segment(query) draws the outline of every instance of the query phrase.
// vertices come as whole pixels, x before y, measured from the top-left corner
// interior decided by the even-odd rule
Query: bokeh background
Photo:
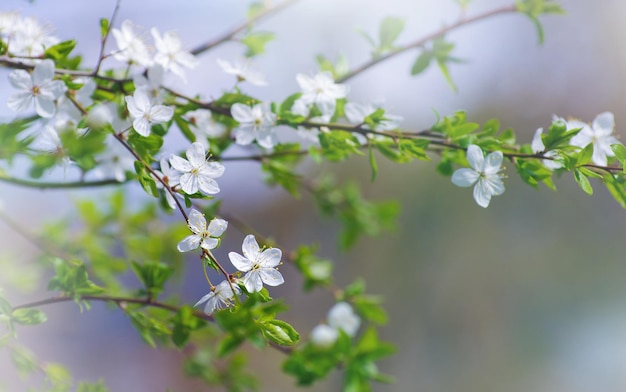
[[[257,164],[231,162],[221,182],[224,207],[286,246],[295,248],[299,242],[319,241],[321,254],[336,261],[336,280],[341,286],[360,276],[367,280],[369,292],[384,296],[391,321],[380,333],[399,347],[397,355],[381,363],[381,370],[397,377],[395,385],[375,385],[377,391],[516,391],[574,392],[626,390],[626,231],[626,214],[595,182],[595,194],[588,198],[568,175],[556,181],[558,192],[528,188],[509,167],[506,192],[484,210],[474,203],[470,190],[458,188],[434,172],[434,163],[420,162],[400,166],[381,163],[378,179],[372,184],[366,158],[328,166],[343,179],[356,179],[364,188],[364,195],[375,200],[397,198],[403,207],[396,231],[375,239],[363,238],[351,252],[338,252],[335,245],[339,226],[332,220],[320,218],[309,198],[294,200],[282,190],[264,187]],[[521,15],[504,15],[461,28],[447,36],[458,45],[454,54],[468,62],[450,67],[460,92],[454,94],[435,67],[414,79],[408,73],[417,53],[405,53],[350,80],[350,100],[365,102],[384,97],[390,112],[403,115],[406,129],[424,129],[435,121],[433,111],[446,115],[463,108],[474,122],[498,117],[504,127],[515,127],[520,141],[529,142],[536,128],[549,126],[553,114],[591,121],[600,111],[613,111],[619,135],[625,122],[626,26],[623,22],[626,6],[622,0],[563,0],[569,15],[543,17],[547,41],[540,47],[532,24]],[[452,0],[305,0],[260,23],[258,28],[275,32],[278,38],[254,64],[267,75],[271,87],[245,89],[265,100],[279,100],[298,89],[294,74],[316,72],[315,55],[320,53],[332,58],[342,51],[354,66],[368,59],[370,47],[355,29],[376,34],[379,21],[386,15],[406,17],[407,27],[398,42],[409,42],[457,19],[459,10]],[[179,353],[155,351],[144,344],[126,317],[99,304],[81,314],[69,303],[45,307],[49,320],[44,326],[19,329],[20,337],[41,359],[68,364],[77,379],[96,381],[103,377],[112,391],[200,391],[208,388],[182,377]],[[119,21],[130,19],[142,26],[177,31],[190,48],[242,22],[248,2],[237,0],[191,1],[123,0]],[[96,60],[100,17],[109,17],[116,2],[2,0],[0,11],[16,10],[50,24],[60,39],[77,38],[88,65]],[[39,191],[0,183],[0,196],[6,214],[30,228],[71,215],[74,199],[99,198],[105,190],[85,192]],[[215,61],[218,57],[231,60],[243,54],[243,46],[230,42],[200,57],[201,65],[188,75],[189,85],[171,79],[168,84],[189,93],[215,97],[232,86],[232,78],[222,73]],[[0,252],[4,255],[0,283],[12,303],[42,298],[45,282],[35,294],[26,294],[7,285],[5,278],[27,272],[26,260],[38,251],[4,224],[0,222]],[[276,297],[284,296],[292,308],[286,317],[306,336],[312,327],[322,320],[333,301],[324,291],[305,297],[299,293],[300,281],[293,273],[284,286],[271,290]],[[280,373],[281,353],[250,350],[251,367],[263,380],[262,390],[293,391],[293,380]],[[0,352],[0,390],[23,391],[28,383],[19,378],[5,354]],[[190,273],[179,296],[194,303],[206,290],[201,279]],[[511,3],[504,0],[473,0],[468,15]],[[340,374],[310,389],[317,391],[340,390]],[[222,250],[239,248],[243,236],[235,232],[225,239]],[[134,184],[124,188],[141,202],[148,199]],[[0,99],[4,103],[12,91],[6,78]],[[312,176],[323,169],[310,163],[302,169]],[[0,117],[8,121],[14,114],[0,104]]]

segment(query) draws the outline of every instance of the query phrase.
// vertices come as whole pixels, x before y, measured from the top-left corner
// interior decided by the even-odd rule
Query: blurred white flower
[[[217,122],[213,119],[210,111],[205,109],[199,109],[187,112],[184,116],[190,123],[190,128],[196,137],[196,141],[202,144],[207,150],[209,147],[208,138],[216,138],[222,136],[226,132],[226,128],[224,125]]]
[[[372,114],[377,110],[383,108],[379,105],[373,104],[365,104],[365,105],[353,102],[350,102],[346,104],[344,109],[346,117],[351,124],[363,124],[366,118]],[[384,113],[384,119],[374,127],[374,130],[381,131],[388,131],[397,129],[400,123],[404,119],[400,116]],[[369,125],[365,124],[362,126],[369,129]]]
[[[361,321],[359,317],[348,303],[344,302],[338,302],[329,310],[327,318],[328,325],[338,330],[342,330],[350,336],[354,336],[359,329]]]
[[[134,64],[147,67],[153,63],[147,46],[143,40],[135,33],[133,23],[129,20],[125,20],[121,25],[120,29],[113,28],[111,31],[119,49],[113,53],[115,59],[122,62]]]
[[[156,28],[152,28],[151,32],[154,39],[157,52],[154,57],[154,61],[162,66],[165,71],[170,71],[185,80],[185,72],[182,67],[185,67],[191,69],[195,68],[199,62],[190,52],[183,49],[182,47],[182,43],[177,33],[173,32],[165,32],[162,37]]]
[[[569,129],[581,128],[580,132],[570,139],[570,144],[577,147],[584,148],[591,143],[593,146],[592,162],[601,166],[607,166],[607,157],[612,157],[614,154],[610,146],[613,144],[620,144],[619,140],[613,136],[614,122],[614,117],[613,113],[607,112],[603,112],[596,117],[591,125],[577,120],[566,121],[568,131]]]
[[[147,77],[140,73],[133,76],[133,80],[135,85],[136,90],[140,90],[146,93],[154,104],[162,104],[164,94],[161,87],[163,84],[164,69],[161,65],[157,64],[147,68]]]
[[[251,68],[251,64],[250,60],[237,60],[232,63],[221,59],[217,59],[217,62],[224,72],[228,73],[236,76],[238,82],[246,81],[254,85],[261,86],[266,86],[267,82],[264,75],[257,71]]]
[[[328,325],[324,324],[320,324],[313,328],[311,332],[310,338],[312,343],[319,347],[328,347],[335,343],[339,335],[338,330]]]
[[[337,99],[345,98],[349,90],[347,85],[340,84],[336,84],[330,72],[321,72],[312,77],[302,74],[297,74],[296,79],[302,91],[302,96],[299,98],[304,104],[309,105],[315,104],[324,115],[331,115],[334,113]]]
[[[542,140],[543,128],[538,128],[535,133],[531,143],[531,148],[534,154],[540,153],[545,151],[545,146]],[[545,159],[541,161],[545,167],[551,170],[555,170],[561,168],[562,164],[556,160],[550,159]],[[544,153],[543,156],[551,158],[559,158],[558,151],[552,150]]]

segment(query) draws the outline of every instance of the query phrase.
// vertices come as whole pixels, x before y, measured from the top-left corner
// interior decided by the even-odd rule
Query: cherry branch
[[[199,45],[191,50],[190,53],[194,55],[198,55],[211,49],[234,38],[237,34],[251,26],[256,22],[266,17],[286,8],[291,5],[295,4],[298,0],[285,0],[278,5],[273,7],[268,7],[240,25],[212,40],[203,44]]]
[[[499,8],[468,18],[463,17],[458,21],[413,42],[396,48],[383,55],[376,57],[348,72],[337,79],[338,83],[344,82],[354,77],[368,69],[380,63],[407,51],[413,49],[422,47],[430,41],[443,36],[448,33],[463,26],[501,14],[517,12],[517,5],[510,5]]]

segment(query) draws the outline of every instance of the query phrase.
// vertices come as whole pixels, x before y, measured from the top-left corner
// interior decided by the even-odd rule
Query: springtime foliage
[[[254,58],[264,53],[274,34],[254,30],[253,22],[295,2],[291,0],[272,8],[260,3],[252,3],[248,22],[220,39],[190,50],[174,31],[161,33],[157,25],[146,34],[130,20],[117,21],[120,1],[110,19],[100,19],[101,49],[97,64],[83,64],[74,40],[60,41],[41,22],[14,12],[0,12],[0,66],[11,70],[4,87],[13,91],[5,105],[15,113],[15,119],[0,125],[0,159],[8,169],[0,172],[0,181],[36,188],[93,187],[138,183],[146,193],[142,208],[131,211],[122,190],[103,203],[77,202],[78,221],[85,230],[77,237],[60,228],[42,248],[46,254],[44,265],[50,272],[50,297],[31,303],[14,303],[8,293],[0,292],[0,347],[12,353],[17,368],[26,373],[44,372],[47,381],[42,390],[106,391],[106,380],[97,384],[76,383],[61,365],[48,366],[21,347],[17,332],[22,326],[45,323],[45,305],[70,301],[86,311],[95,300],[117,304],[147,345],[191,351],[184,369],[189,375],[234,391],[253,389],[254,385],[237,352],[246,342],[260,349],[278,350],[286,355],[281,369],[302,386],[313,384],[335,370],[342,373],[345,391],[369,391],[373,382],[392,383],[392,378],[380,372],[375,362],[394,353],[395,347],[379,339],[378,330],[388,319],[380,298],[367,294],[360,279],[344,288],[333,283],[332,261],[319,257],[314,246],[288,247],[243,223],[245,217],[225,216],[220,209],[220,178],[229,176],[229,161],[246,160],[259,162],[269,184],[282,187],[295,197],[309,192],[322,214],[335,217],[343,224],[339,247],[347,250],[363,235],[374,236],[392,226],[399,209],[393,202],[365,201],[356,183],[338,184],[331,176],[309,179],[298,173],[298,164],[307,157],[316,162],[339,162],[354,156],[367,162],[375,182],[380,158],[396,163],[435,160],[435,169],[459,187],[473,187],[473,198],[479,206],[487,208],[491,202],[506,203],[504,166],[531,186],[555,189],[553,176],[571,174],[584,192],[592,194],[591,178],[600,179],[621,206],[626,207],[625,169],[626,149],[613,135],[614,119],[610,112],[601,113],[590,123],[556,117],[528,143],[519,143],[512,129],[501,130],[496,119],[478,125],[462,111],[439,117],[429,129],[405,129],[401,115],[388,113],[381,102],[366,102],[350,93],[349,79],[392,57],[413,49],[416,56],[406,75],[418,75],[435,63],[450,86],[456,89],[448,67],[458,62],[446,33],[464,25],[507,13],[522,13],[536,25],[541,43],[544,39],[539,16],[563,13],[559,5],[551,0],[520,0],[509,6],[461,19],[422,39],[401,44],[405,20],[391,16],[381,19],[378,38],[362,33],[371,46],[371,59],[351,69],[343,56],[335,63],[318,55],[318,73],[290,75],[300,89],[272,103],[242,92],[244,85],[272,86],[254,66]],[[168,73],[184,82],[187,70],[198,66],[198,57],[237,35],[247,58],[218,60],[221,70],[234,77],[235,86],[226,91],[199,91],[192,97],[163,82]],[[283,317],[291,301],[270,296],[276,286],[298,284],[284,278],[280,268],[289,262],[302,275],[303,291],[323,290],[336,301],[322,323],[299,332]],[[184,268],[182,252],[193,254],[200,262],[208,292],[192,306],[164,293],[166,283]],[[230,248],[227,259],[219,259],[211,252],[221,246],[221,236],[234,227],[245,234],[241,250]],[[46,181],[50,170],[61,165],[68,174],[62,182]],[[170,135],[182,136],[188,145],[182,151],[172,151]],[[131,270],[143,287],[129,286],[122,274]],[[28,160],[28,177],[13,166],[17,158]],[[214,363],[225,360],[229,368],[221,373]],[[457,1],[465,9],[470,1]],[[457,197],[470,197],[463,189]],[[175,219],[164,219],[174,210]]]

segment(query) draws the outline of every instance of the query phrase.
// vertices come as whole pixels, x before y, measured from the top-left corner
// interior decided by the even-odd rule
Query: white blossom
[[[111,138],[108,143],[106,151],[98,159],[98,164],[91,172],[93,176],[99,179],[109,179],[112,177],[119,182],[124,182],[126,179],[126,171],[134,172],[134,165],[135,159],[118,141]]]
[[[261,147],[270,148],[277,144],[276,134],[272,128],[276,120],[276,117],[265,104],[257,104],[251,107],[240,103],[234,103],[231,108],[231,113],[234,119],[239,122],[239,126],[235,131],[236,143],[242,145],[247,145],[256,140]]]
[[[216,218],[212,219],[208,225],[206,220],[203,214],[195,209],[192,209],[189,214],[188,226],[193,233],[182,240],[178,243],[177,248],[180,252],[187,252],[198,248],[199,247],[208,250],[216,248],[219,244],[219,237],[223,234],[227,227],[228,223],[224,220]]]
[[[205,314],[209,315],[213,314],[217,310],[230,306],[234,303],[233,299],[235,295],[240,295],[241,291],[237,285],[229,283],[228,281],[224,280],[216,286],[212,287],[210,292],[199,300],[194,306],[195,307],[205,302],[204,310]]]
[[[237,60],[232,63],[221,59],[217,59],[217,63],[225,73],[235,75],[238,82],[246,81],[257,86],[263,86],[268,85],[264,75],[257,71],[251,68],[251,64],[250,60]]]
[[[197,142],[201,143],[207,150],[209,146],[207,138],[216,138],[222,136],[226,132],[226,128],[224,125],[217,122],[213,119],[210,111],[205,109],[199,109],[187,112],[184,116],[189,122],[191,131],[194,133]]]
[[[492,196],[500,195],[506,190],[502,182],[500,173],[503,156],[502,152],[498,151],[492,152],[485,158],[481,149],[475,145],[469,145],[466,156],[471,168],[462,168],[455,171],[451,179],[454,184],[461,187],[468,187],[475,184],[473,194],[474,198],[478,205],[485,208],[489,205]]]
[[[33,148],[53,155],[61,159],[61,166],[66,170],[73,163],[67,154],[57,131],[52,126],[46,125],[36,138],[32,145]]]
[[[136,64],[147,67],[153,63],[147,46],[143,40],[135,33],[133,23],[129,20],[125,20],[121,25],[120,29],[113,28],[111,31],[113,36],[116,41],[118,47],[118,51],[114,52],[114,58],[122,62]]]
[[[59,80],[53,80],[55,70],[55,66],[53,60],[44,60],[36,64],[31,75],[26,70],[14,70],[9,75],[9,79],[12,86],[20,91],[9,98],[8,103],[9,108],[15,111],[21,112],[29,108],[33,102],[37,115],[46,118],[52,117],[56,111],[56,107],[55,100],[61,96],[67,89],[64,83]]]
[[[157,52],[154,59],[155,62],[163,67],[165,71],[170,71],[185,80],[185,74],[183,68],[184,67],[191,69],[195,68],[199,61],[189,52],[182,48],[182,43],[177,33],[173,32],[165,32],[162,37],[156,28],[152,28],[151,32],[154,39]]]
[[[543,152],[543,156],[550,158],[556,158],[554,159],[546,159],[542,160],[543,165],[547,168],[551,170],[555,170],[561,168],[562,164],[555,159],[559,157],[558,151],[552,150],[545,152],[545,146],[542,140],[543,128],[538,128],[535,133],[531,143],[531,149],[535,154]]]
[[[170,157],[170,163],[173,168],[181,173],[180,184],[183,191],[188,194],[195,194],[199,190],[204,194],[210,195],[218,193],[220,189],[217,183],[214,179],[223,175],[225,168],[218,162],[208,161],[206,155],[206,150],[200,143],[194,142],[186,152],[187,159],[174,155]]]
[[[282,256],[281,250],[276,248],[268,248],[261,251],[254,235],[247,235],[242,244],[243,256],[235,252],[229,252],[229,258],[231,262],[239,271],[246,272],[243,281],[247,291],[251,293],[260,291],[264,283],[270,286],[277,286],[284,283],[283,275],[275,268],[280,264]]]
[[[355,335],[359,328],[361,322],[360,317],[356,314],[348,303],[344,302],[338,302],[329,310],[327,318],[328,325],[338,330],[342,330],[351,337]]]
[[[35,18],[31,17],[21,18],[19,16],[17,20],[13,20],[13,26],[9,27],[10,37],[9,49],[11,53],[18,56],[39,57],[43,55],[46,49],[58,43],[59,39],[49,34],[51,29],[41,24]],[[38,62],[38,60],[30,59],[21,59],[22,63],[33,64]]]
[[[348,92],[348,86],[341,84],[336,84],[330,72],[321,72],[312,77],[302,74],[296,76],[298,83],[302,91],[302,95],[299,99],[307,105],[315,104],[323,114],[334,114],[337,99],[345,98]]]
[[[320,324],[313,328],[310,336],[311,342],[317,346],[322,347],[328,347],[334,344],[339,336],[338,330],[326,324]]]
[[[344,109],[346,117],[351,124],[363,124],[363,128],[369,128],[370,125],[364,124],[365,118],[373,114],[377,110],[383,108],[379,105],[373,104],[365,104],[365,105],[353,102],[350,102],[346,104]],[[383,117],[384,119],[378,123],[374,129],[380,131],[388,131],[397,129],[400,122],[404,119],[400,116],[392,115],[385,113]]]
[[[136,89],[145,92],[154,104],[162,104],[164,93],[161,87],[163,84],[164,68],[159,64],[155,64],[147,69],[147,77],[140,73],[134,75],[133,80]]]
[[[592,162],[601,166],[607,166],[607,157],[612,157],[614,154],[610,146],[613,144],[620,144],[619,140],[613,136],[614,122],[614,117],[613,113],[607,112],[603,112],[596,117],[591,125],[577,120],[566,121],[568,131],[571,129],[582,128],[570,141],[570,144],[577,147],[584,148],[591,143],[593,146]]]
[[[150,135],[151,125],[165,122],[170,120],[174,113],[174,109],[170,107],[153,103],[145,91],[141,90],[136,90],[133,96],[126,96],[127,107],[130,114],[133,119],[133,128],[142,136],[146,137]]]

